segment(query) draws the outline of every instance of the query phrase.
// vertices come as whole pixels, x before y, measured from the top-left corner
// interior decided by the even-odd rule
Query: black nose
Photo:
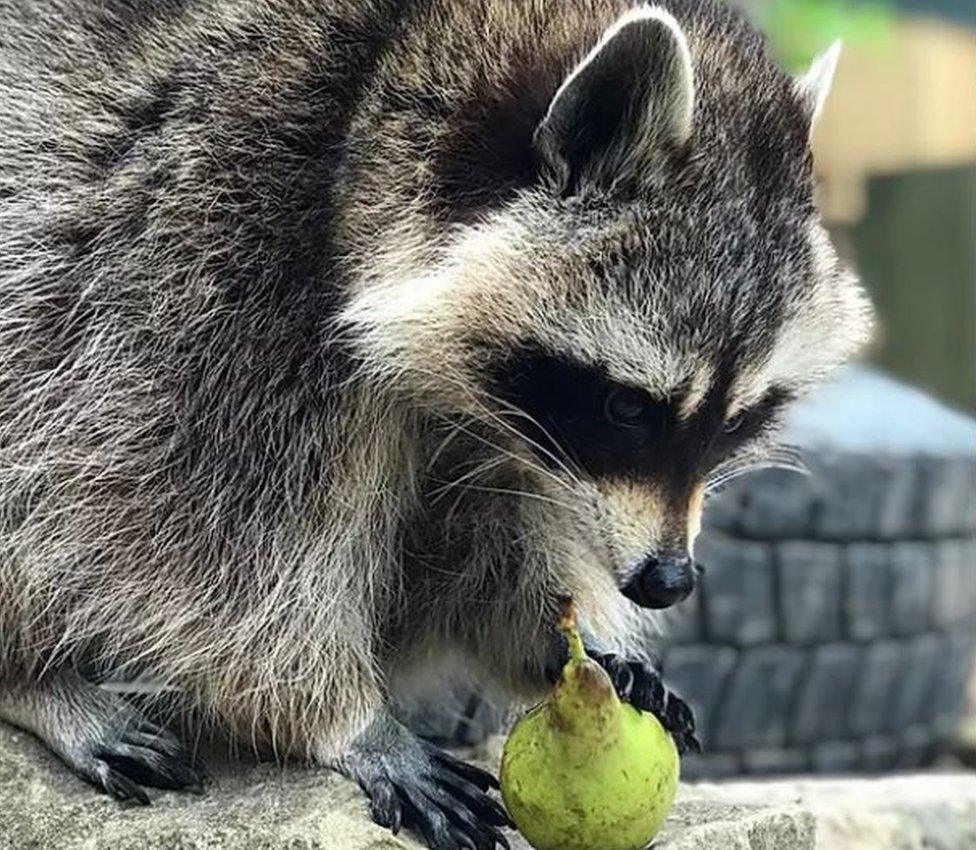
[[[623,594],[642,607],[657,609],[667,608],[680,602],[689,596],[695,586],[695,571],[692,559],[686,554],[676,555],[669,554],[648,557],[628,585],[623,588]]]

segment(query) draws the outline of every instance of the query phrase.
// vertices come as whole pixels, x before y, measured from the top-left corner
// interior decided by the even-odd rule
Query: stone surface
[[[844,550],[844,567],[847,585],[842,597],[846,622],[846,635],[856,640],[872,640],[885,635],[888,628],[888,615],[890,592],[889,554],[890,547],[880,543],[865,542],[850,544]]]
[[[897,690],[898,678],[905,666],[903,643],[892,641],[874,643],[866,651],[862,674],[857,682],[854,699],[850,709],[849,728],[855,734],[872,734],[888,731],[892,728],[892,714],[890,707]]]
[[[831,735],[845,728],[849,709],[861,667],[862,651],[860,647],[848,644],[823,645],[815,649],[794,709],[792,728],[790,738],[792,743],[809,744],[830,739]]]
[[[708,748],[711,738],[711,717],[717,705],[726,681],[736,662],[736,651],[730,648],[707,645],[675,647],[667,653],[663,668],[663,673],[670,689],[688,700],[695,712],[700,741]]]
[[[969,685],[976,691],[976,676],[972,662],[973,654],[973,627],[968,625],[955,633],[947,635],[943,641],[943,659],[940,664],[946,672],[933,696],[932,712],[935,723],[935,729],[938,734],[949,738],[958,725],[960,708],[966,704],[966,692]],[[976,693],[969,700],[968,718],[976,725]]]
[[[749,648],[744,652],[733,674],[724,712],[712,737],[720,748],[756,747],[771,747],[783,744],[786,738],[790,707],[798,679],[804,666],[804,656],[802,650],[780,646]]]
[[[932,593],[931,584],[933,570],[928,566],[935,556],[935,549],[929,544],[911,541],[894,543],[891,547],[891,558],[892,594],[891,609],[892,627],[895,634],[908,636],[924,632],[927,627]]]
[[[329,772],[254,766],[219,771],[203,797],[155,792],[152,807],[125,808],[73,777],[30,736],[0,724],[0,850],[320,850],[420,850],[421,845],[405,834],[395,837],[369,821],[362,796],[355,786]],[[652,850],[813,850],[817,847],[845,850],[976,850],[976,785],[971,776],[928,776],[881,780],[816,780],[684,785],[662,833],[654,841]],[[513,850],[529,850],[517,837],[512,843]],[[497,756],[497,742],[489,749]]]
[[[935,636],[925,635],[907,643],[901,674],[901,687],[892,709],[893,729],[903,729],[915,723],[926,722],[933,706],[933,698],[941,669],[942,655],[942,644]]]
[[[919,774],[875,779],[819,779],[741,782],[694,786],[685,790],[682,800],[687,806],[699,800],[720,797],[724,805],[750,804],[762,799],[770,812],[789,811],[812,819],[815,825],[816,843],[778,844],[726,844],[719,840],[713,844],[675,844],[683,848],[767,847],[771,850],[785,850],[800,846],[824,850],[976,850],[976,778],[971,774]]]
[[[794,644],[825,642],[837,640],[841,635],[841,598],[842,584],[840,546],[828,543],[801,541],[790,541],[777,545],[777,556],[780,568],[779,594],[780,598],[780,610],[790,614],[783,618],[782,627],[787,640]]]
[[[834,541],[869,539],[874,536],[875,518],[881,510],[878,490],[864,484],[878,479],[881,463],[875,456],[830,452],[820,452],[815,461],[811,458],[810,467],[821,491],[819,507],[814,523],[814,539]]]
[[[921,476],[919,465],[902,457],[878,456],[879,472],[878,486],[879,494],[879,502],[877,506],[876,531],[878,538],[883,540],[898,539],[917,534],[920,524],[917,519]]]
[[[736,481],[729,490],[737,491],[734,497],[738,511],[734,528],[736,534],[747,538],[759,540],[801,538],[808,537],[811,531],[812,519],[822,501],[822,488],[819,481],[812,476],[802,476],[793,471],[777,469],[760,471]]]
[[[936,544],[935,555],[938,565],[933,612],[933,616],[937,625],[947,627],[964,621],[973,609],[973,597],[976,592],[976,541],[964,539],[947,539]]]
[[[929,497],[924,504],[922,514],[927,532],[934,535],[970,534],[976,524],[976,463],[953,459],[927,458],[923,466],[923,473],[927,478]]]
[[[717,532],[704,532],[696,546],[696,557],[707,566],[700,591],[704,611],[705,629],[708,640],[742,646],[770,642],[776,636],[775,587],[770,547],[759,543],[735,539]]]

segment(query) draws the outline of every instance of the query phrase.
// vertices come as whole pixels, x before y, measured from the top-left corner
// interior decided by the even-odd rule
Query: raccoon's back
[[[0,379],[0,560],[31,552],[34,561],[114,559],[127,546],[133,559],[147,547],[195,535],[213,548],[253,533],[255,517],[298,505],[325,473],[339,387],[351,367],[342,347],[331,341],[329,322],[344,294],[331,243],[333,179],[358,81],[366,76],[386,38],[376,19],[396,20],[376,3],[224,0],[204,3],[49,0],[0,2]]]

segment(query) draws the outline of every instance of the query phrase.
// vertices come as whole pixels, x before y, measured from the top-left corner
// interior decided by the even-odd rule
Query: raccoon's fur
[[[278,752],[355,767],[356,741],[377,720],[400,676],[444,648],[465,655],[483,674],[528,694],[543,687],[561,595],[572,594],[594,643],[629,659],[642,657],[630,636],[637,609],[620,591],[650,555],[688,551],[706,489],[762,454],[779,410],[860,344],[869,323],[860,290],[834,256],[814,209],[809,132],[832,73],[834,53],[795,82],[768,59],[761,37],[733,12],[712,2],[669,0],[654,8],[613,0],[0,0],[0,689],[0,713],[26,725],[23,694],[84,665],[117,675],[148,674],[180,691],[210,724]]]

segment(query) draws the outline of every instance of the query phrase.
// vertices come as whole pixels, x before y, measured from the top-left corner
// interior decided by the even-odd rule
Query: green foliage
[[[883,0],[865,0],[859,3],[848,0],[772,0],[754,9],[759,23],[768,35],[773,51],[786,67],[796,71],[805,68],[813,58],[838,37],[848,44],[868,44],[879,46],[885,43],[891,31],[896,12]]]

